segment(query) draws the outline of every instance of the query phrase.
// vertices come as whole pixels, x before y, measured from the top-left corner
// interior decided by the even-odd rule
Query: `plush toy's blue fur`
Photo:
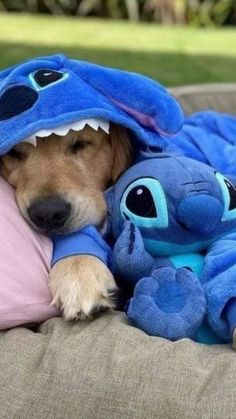
[[[231,334],[236,324],[236,227],[236,189],[226,178],[209,166],[182,156],[160,153],[147,155],[144,160],[131,167],[106,194],[112,231],[115,242],[113,253],[115,271],[123,280],[131,283],[134,289],[133,295],[127,307],[127,315],[136,325],[150,334],[164,337],[174,340],[186,337],[191,337],[201,342],[212,343],[231,340]],[[80,233],[78,233],[77,241],[63,253],[61,243],[60,252],[56,258],[84,252],[80,244]],[[96,255],[96,248],[90,248],[90,254]],[[97,233],[95,229],[92,234],[95,240]],[[54,245],[57,250],[57,240]],[[100,259],[104,260],[99,253]]]
[[[112,121],[130,129],[135,134],[137,141],[150,145],[165,146],[168,136],[174,134],[182,127],[183,115],[180,106],[161,85],[141,75],[104,67],[76,60],[68,59],[63,55],[54,55],[56,56],[36,58],[0,72],[0,154],[6,153],[10,148],[39,130],[44,129],[51,129],[66,123],[71,123],[81,119],[97,117]],[[43,87],[39,85],[36,75],[38,70],[56,71],[58,75],[57,80]]]

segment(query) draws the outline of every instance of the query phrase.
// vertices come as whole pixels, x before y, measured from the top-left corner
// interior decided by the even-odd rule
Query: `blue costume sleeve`
[[[232,331],[236,326],[236,266],[235,262],[236,258],[236,234],[235,232],[221,238],[210,247],[206,256],[202,276],[202,282],[205,292],[207,304],[207,320],[209,324],[219,337],[226,341],[230,342]]]
[[[112,263],[112,252],[110,248],[96,228],[93,226],[87,226],[80,231],[65,235],[54,235],[52,238],[54,246],[53,252],[52,265],[53,265],[60,260],[67,257],[77,255],[89,255],[94,256],[98,258],[107,265],[109,269],[113,270]]]

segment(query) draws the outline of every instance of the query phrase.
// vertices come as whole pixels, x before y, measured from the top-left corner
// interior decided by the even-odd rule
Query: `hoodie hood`
[[[151,146],[166,149],[171,143],[170,137],[176,133],[182,128],[183,120],[183,113],[178,103],[161,85],[146,77],[140,75],[76,60],[70,59],[63,55],[36,58],[7,69],[0,72],[0,155],[5,154],[14,146],[20,142],[27,141],[35,145],[38,137],[45,137],[54,132],[60,135],[65,135],[70,129],[81,130],[86,123],[96,129],[100,128],[109,131],[109,122],[117,123],[130,130],[134,135],[137,146]]]

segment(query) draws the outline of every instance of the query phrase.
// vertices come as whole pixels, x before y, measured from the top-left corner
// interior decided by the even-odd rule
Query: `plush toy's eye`
[[[54,70],[48,69],[40,69],[30,74],[30,78],[32,82],[34,85],[38,90],[46,87],[52,84],[60,81],[66,77],[68,73],[59,72]]]
[[[219,173],[216,173],[216,177],[220,185],[224,201],[224,211],[223,220],[227,220],[234,219],[236,218],[236,188],[229,180]]]
[[[121,200],[120,209],[123,219],[129,219],[135,223],[139,227],[144,227],[149,228],[151,227],[164,228],[168,226],[168,217],[166,201],[164,192],[158,180],[151,178],[141,178],[131,183],[124,192]]]
[[[139,216],[144,217],[148,217],[153,218],[157,216],[157,214],[154,201],[152,195],[150,191],[146,186],[142,185],[133,188],[128,194],[126,200],[126,205],[129,210],[133,213]]]

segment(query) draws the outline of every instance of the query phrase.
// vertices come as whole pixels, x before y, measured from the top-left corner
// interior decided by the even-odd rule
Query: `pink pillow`
[[[14,191],[7,183],[4,179],[0,177],[0,329],[4,329],[16,326],[22,324],[40,322],[59,314],[57,310],[54,306],[50,306],[51,298],[50,292],[48,286],[48,276],[52,254],[52,244],[49,239],[36,233],[26,222],[21,215],[15,201]]]

